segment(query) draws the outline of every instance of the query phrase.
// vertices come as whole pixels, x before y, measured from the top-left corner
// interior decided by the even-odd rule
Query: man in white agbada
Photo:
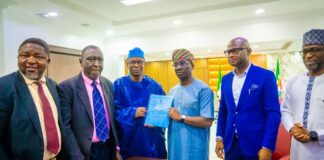
[[[293,138],[292,139],[290,156],[291,160],[324,160],[324,29],[313,29],[303,35],[303,49],[301,53],[304,63],[308,71],[305,73],[300,74],[288,81],[284,100],[281,108],[282,116],[282,122],[287,131],[289,131]]]

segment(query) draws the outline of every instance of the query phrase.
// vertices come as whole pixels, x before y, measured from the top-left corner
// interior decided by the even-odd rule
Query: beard
[[[32,80],[39,80],[40,79],[42,75],[41,75],[38,73],[30,73],[26,72],[24,75],[28,78]]]
[[[320,70],[321,66],[322,68],[323,66],[322,67],[321,64],[317,62],[309,64],[308,65],[306,61],[304,61],[304,63],[307,69],[311,71],[315,71],[315,72],[319,70]]]

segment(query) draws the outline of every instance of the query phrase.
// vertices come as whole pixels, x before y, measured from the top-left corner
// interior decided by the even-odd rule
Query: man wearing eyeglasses
[[[114,113],[113,96],[112,83],[101,75],[103,68],[103,54],[99,47],[93,45],[89,45],[82,50],[80,59],[79,60],[82,70],[80,74],[62,82],[59,86],[59,93],[61,100],[62,114],[62,118],[66,127],[65,131],[68,136],[64,141],[64,147],[66,150],[66,159],[79,160],[87,159],[88,160],[122,160],[118,150],[118,137],[113,111]]]
[[[239,159],[250,160],[270,160],[275,147],[279,124],[280,122],[280,112],[277,87],[275,77],[273,72],[251,64],[249,57],[252,51],[249,43],[245,38],[237,37],[230,41],[226,51],[224,52],[228,59],[229,65],[236,67],[233,71],[224,76],[222,80],[220,106],[218,116],[216,140],[216,153],[219,158],[224,158],[224,154],[226,160],[235,160]]]
[[[209,160],[209,144],[210,130],[214,117],[214,96],[212,90],[205,84],[201,81],[193,77],[192,73],[194,56],[188,49],[175,49],[172,58],[175,72],[180,81],[180,84],[178,84],[171,89],[169,95],[174,97],[173,106],[169,111],[169,115],[172,120],[170,121],[168,129],[168,160]]]
[[[113,85],[114,91],[114,99],[116,118],[121,131],[120,136],[120,145],[121,153],[124,159],[135,160],[167,159],[167,154],[165,144],[165,129],[158,127],[144,126],[144,123],[148,105],[150,94],[165,95],[165,93],[159,83],[147,76],[143,75],[144,64],[145,62],[144,53],[141,49],[136,47],[128,52],[127,65],[129,72],[129,76],[124,76],[116,80]]]
[[[319,159],[323,159],[324,151],[324,121],[323,117],[324,113],[324,29],[314,29],[305,33],[303,37],[303,49],[301,53],[304,63],[308,71],[304,73],[299,74],[288,81],[286,89],[285,96],[281,109],[282,113],[282,122],[287,131],[289,131],[293,138],[292,139],[290,157],[293,160],[303,160],[307,159],[312,160]]]

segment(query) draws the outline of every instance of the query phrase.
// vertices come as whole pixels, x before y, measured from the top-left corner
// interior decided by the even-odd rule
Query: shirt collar
[[[45,84],[46,83],[46,79],[43,73],[42,78],[41,76],[40,80],[34,80],[30,79],[27,77],[20,71],[20,72],[24,79],[27,85],[31,85],[37,83],[38,82],[42,82],[40,83]]]
[[[82,70],[82,75],[83,79],[86,84],[91,85],[93,82],[93,80],[86,76]],[[100,82],[99,77],[95,80],[96,84],[100,84]]]
[[[246,76],[251,66],[251,61],[246,69],[243,74],[239,75],[236,74],[234,70],[232,72],[234,75],[235,76],[241,77]]]

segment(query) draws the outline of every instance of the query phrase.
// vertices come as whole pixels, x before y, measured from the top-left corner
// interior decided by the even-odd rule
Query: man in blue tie
[[[65,131],[69,137],[64,140],[65,144],[64,146],[67,151],[66,158],[78,160],[82,159],[93,160],[112,160],[116,159],[121,160],[118,148],[119,142],[118,144],[117,132],[113,113],[114,107],[112,102],[113,100],[112,83],[107,79],[101,76],[100,75],[103,69],[103,55],[101,50],[97,46],[89,45],[82,50],[82,54],[80,60],[79,60],[82,67],[82,71],[80,74],[62,82],[59,86],[59,94],[61,99],[62,117],[66,127]]]

